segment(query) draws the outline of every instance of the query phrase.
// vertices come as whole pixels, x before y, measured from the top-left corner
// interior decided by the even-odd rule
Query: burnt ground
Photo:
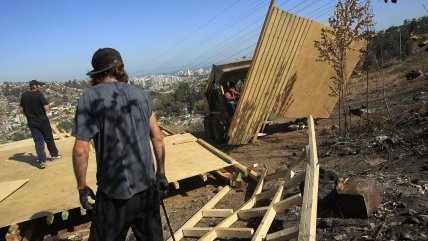
[[[383,201],[369,218],[345,218],[334,200],[318,207],[317,230],[317,240],[428,240],[428,144],[428,77],[423,76],[409,82],[401,75],[391,75],[386,84],[385,95],[379,77],[373,76],[369,88],[369,115],[351,116],[351,125],[347,138],[339,136],[337,128],[337,109],[330,119],[316,120],[316,132],[319,162],[321,168],[334,170],[341,179],[356,176],[375,180]],[[297,157],[308,142],[307,129],[291,131],[286,123],[278,123],[267,127],[266,136],[258,138],[257,142],[240,146],[228,146],[213,144],[246,166],[255,163],[261,165],[266,164],[270,174],[287,168]],[[217,193],[219,188],[227,183],[210,176],[206,182],[198,178],[191,178],[180,182],[180,189],[172,191],[165,203],[173,230],[177,230]],[[90,225],[90,214],[81,216],[77,210],[71,210],[68,221],[62,221],[60,216],[55,218],[53,225],[46,225],[44,220],[40,220],[32,240],[86,240]],[[231,208],[236,209],[246,201],[251,195],[254,182],[245,179],[244,191],[232,190],[226,195],[215,208]],[[269,232],[283,229],[299,222],[299,207],[278,214]],[[364,84],[354,84],[351,88],[354,92],[351,96],[351,109],[367,104]],[[247,222],[237,222],[234,226],[256,228],[261,219],[254,219]],[[204,219],[197,226],[215,226],[221,219]],[[164,238],[171,237],[162,211]],[[286,191],[286,196],[299,192],[297,188]],[[270,181],[265,188],[277,185],[276,181]],[[203,133],[192,133],[200,138],[204,138]],[[131,233],[127,240],[136,240]],[[328,190],[332,185],[320,185]],[[259,207],[268,203],[258,203]],[[0,237],[4,237],[4,229]]]

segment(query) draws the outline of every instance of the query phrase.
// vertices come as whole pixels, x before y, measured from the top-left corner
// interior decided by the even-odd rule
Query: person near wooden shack
[[[20,101],[20,112],[26,116],[27,120],[27,125],[29,128],[35,144],[35,147],[38,159],[38,164],[41,169],[45,169],[47,157],[46,156],[44,142],[46,144],[51,156],[51,160],[55,160],[62,157],[59,152],[55,144],[49,119],[46,114],[49,110],[49,106],[47,101],[41,91],[45,83],[35,80],[31,80],[29,83],[30,90],[22,94]]]
[[[226,100],[226,104],[227,110],[230,115],[233,115],[234,111],[235,111],[238,100],[240,96],[240,95],[236,89],[235,87],[235,83],[233,82],[228,82],[227,85],[228,85],[224,95],[224,99]]]
[[[76,138],[73,150],[73,164],[81,205],[88,210],[93,210],[93,217],[90,232],[89,240],[107,241],[112,240],[125,240],[130,227],[137,240],[163,240],[163,235],[160,214],[160,199],[167,195],[169,188],[169,184],[165,176],[165,147],[161,131],[152,108],[152,100],[148,93],[133,85],[127,84],[128,78],[120,53],[116,50],[111,48],[100,48],[94,54],[92,60],[93,70],[86,74],[90,76],[92,87],[84,91],[81,96],[76,110],[72,135]],[[89,142],[93,140],[96,153],[97,171],[96,175],[98,188],[96,196],[86,183],[86,177],[89,154]],[[152,143],[156,162],[156,174],[154,168],[150,139]],[[95,200],[94,207],[88,200],[89,196]]]

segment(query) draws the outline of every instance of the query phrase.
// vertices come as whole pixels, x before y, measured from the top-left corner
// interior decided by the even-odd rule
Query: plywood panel
[[[5,199],[14,192],[18,189],[23,185],[29,181],[28,179],[23,179],[25,180],[18,180],[2,182],[0,184],[0,202]]]
[[[334,73],[333,69],[325,63],[317,61],[319,53],[314,46],[314,41],[321,39],[321,29],[327,26],[283,11],[274,7],[267,19],[256,49],[254,58],[249,70],[242,93],[228,132],[228,145],[245,144],[256,137],[265,119],[271,114],[283,117],[304,117],[311,114],[317,117],[329,117],[329,116],[338,98],[330,96],[330,88],[333,84],[330,78]],[[358,51],[365,43],[357,43],[354,50],[349,52],[347,63],[348,72],[347,77],[349,78],[351,73],[358,61],[359,57]]]
[[[70,209],[75,208],[80,206],[72,164],[71,157],[71,152],[74,142],[74,138],[63,138],[65,139],[55,141],[60,152],[60,154],[64,157],[52,162],[48,160],[46,169],[38,169],[36,162],[37,157],[32,139],[10,143],[4,146],[0,144],[0,162],[2,167],[0,171],[0,182],[17,179],[29,179],[29,182],[12,195],[0,202],[0,227],[8,226],[12,223],[18,223],[29,220]],[[90,153],[87,180],[88,185],[96,190],[95,171],[96,169],[94,153]]]
[[[71,209],[80,207],[73,169],[71,156],[75,138],[64,138],[55,142],[63,158],[52,162],[48,160],[46,169],[38,169],[36,161],[37,157],[32,139],[0,145],[0,182],[23,179],[31,180],[11,196],[0,202],[0,228],[14,223],[18,223]],[[168,136],[164,138],[166,147],[166,174],[169,181],[173,182],[223,168],[232,165],[222,160],[196,142],[196,138],[189,134]],[[90,152],[87,179],[87,184],[96,191],[96,170],[95,153]]]
[[[212,153],[196,142],[197,140],[195,137],[188,133],[186,134],[181,134],[164,137],[164,141],[166,146],[166,174],[168,181],[173,182],[198,175],[203,173],[207,173],[216,170],[232,165],[227,163]]]

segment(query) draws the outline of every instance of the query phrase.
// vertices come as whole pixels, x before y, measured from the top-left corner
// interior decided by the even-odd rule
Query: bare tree
[[[348,129],[347,117],[349,113],[348,94],[348,85],[346,79],[348,75],[346,68],[347,59],[349,51],[353,49],[355,43],[361,41],[368,41],[371,34],[366,30],[374,25],[373,18],[373,14],[371,10],[371,2],[368,0],[363,4],[359,4],[359,0],[339,0],[333,16],[328,19],[330,27],[322,29],[321,40],[314,43],[319,52],[319,61],[325,61],[334,69],[335,75],[330,77],[333,79],[333,86],[330,86],[331,91],[330,96],[339,97],[339,134],[341,131],[341,116],[345,115],[344,130],[345,137],[347,135]],[[360,49],[360,56],[366,52],[366,48]]]

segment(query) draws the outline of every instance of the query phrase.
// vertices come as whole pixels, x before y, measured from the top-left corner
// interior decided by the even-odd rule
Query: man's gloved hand
[[[157,174],[156,177],[157,185],[159,192],[161,198],[165,198],[168,194],[169,190],[169,184],[168,180],[167,180],[165,175],[163,175]]]
[[[90,187],[86,186],[82,189],[79,189],[79,196],[80,202],[83,208],[84,208],[87,210],[92,211],[93,209],[93,207],[91,203],[89,202],[88,197],[89,195],[94,201],[95,199],[95,195],[93,191]]]

